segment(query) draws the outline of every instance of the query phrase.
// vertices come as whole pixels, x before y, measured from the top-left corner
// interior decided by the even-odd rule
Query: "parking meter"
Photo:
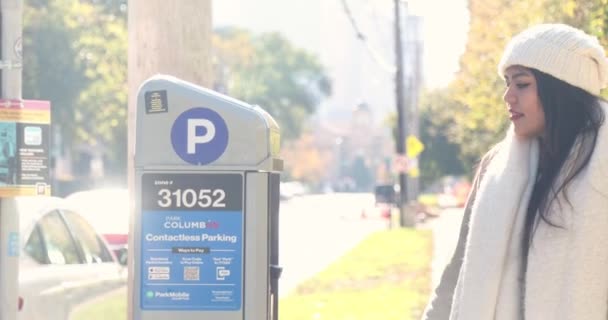
[[[280,131],[274,119],[262,109],[169,76],[156,76],[146,81],[139,89],[137,101],[135,168],[135,213],[132,233],[133,239],[130,292],[130,318],[138,320],[194,319],[235,320],[278,319],[278,217],[280,172],[284,163],[278,158]]]

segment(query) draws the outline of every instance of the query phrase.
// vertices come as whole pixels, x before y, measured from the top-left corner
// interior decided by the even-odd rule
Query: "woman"
[[[466,207],[459,241],[452,259],[445,271],[423,319],[436,320],[458,319],[463,320],[568,319],[595,320],[608,320],[608,127],[603,123],[608,105],[597,96],[608,82],[608,63],[604,50],[596,39],[575,28],[560,24],[545,24],[531,27],[513,38],[506,48],[498,67],[506,85],[504,97],[511,125],[505,138],[482,159]]]

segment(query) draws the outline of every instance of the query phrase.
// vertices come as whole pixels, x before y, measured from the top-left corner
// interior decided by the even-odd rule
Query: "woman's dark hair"
[[[524,234],[524,251],[526,257],[533,240],[533,236],[539,223],[543,221],[554,227],[563,227],[551,220],[549,216],[548,209],[553,201],[557,201],[559,205],[563,205],[558,198],[559,193],[563,193],[564,199],[571,205],[567,196],[567,188],[569,184],[588,164],[594,150],[600,126],[603,124],[605,116],[600,106],[600,98],[547,74],[535,69],[530,69],[536,79],[538,94],[545,116],[545,127],[541,142],[539,167],[536,182],[528,206]],[[573,147],[578,148],[573,152]]]

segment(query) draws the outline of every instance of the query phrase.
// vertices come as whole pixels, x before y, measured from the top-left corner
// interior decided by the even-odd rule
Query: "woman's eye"
[[[523,89],[529,86],[529,83],[521,83],[523,84],[519,84],[515,85],[518,87],[516,88]]]

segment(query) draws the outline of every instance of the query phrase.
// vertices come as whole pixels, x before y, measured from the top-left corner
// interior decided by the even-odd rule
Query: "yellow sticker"
[[[272,130],[271,128],[269,139],[270,139],[269,144],[270,142],[270,150],[271,156],[278,156],[280,152],[280,138],[281,136],[279,131],[277,130]]]

